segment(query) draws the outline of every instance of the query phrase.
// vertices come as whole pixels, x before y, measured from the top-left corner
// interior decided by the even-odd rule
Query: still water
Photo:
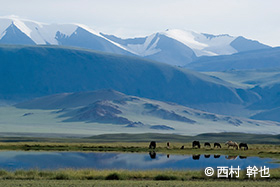
[[[280,164],[274,163],[269,163],[275,160],[267,158],[249,157],[244,157],[240,156],[232,157],[220,155],[175,155],[157,154],[153,152],[147,153],[110,153],[106,152],[102,153],[98,152],[44,152],[4,151],[0,153],[0,169],[14,170],[21,169],[58,169],[69,168],[80,169],[84,168],[105,169],[117,169],[140,170],[161,169],[165,169],[184,170],[182,169],[192,170],[205,169],[206,167],[231,166],[235,167],[239,166],[243,169],[250,165],[259,167],[264,165],[270,168],[276,168],[280,167]]]

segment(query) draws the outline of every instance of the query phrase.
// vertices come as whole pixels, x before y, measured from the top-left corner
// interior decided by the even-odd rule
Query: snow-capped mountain
[[[187,64],[193,61],[198,57],[203,56],[207,56],[228,55],[240,52],[253,50],[271,48],[256,41],[249,40],[241,36],[237,37],[231,36],[226,34],[218,35],[214,35],[201,33],[197,33],[192,31],[187,31],[176,29],[171,30],[167,30],[163,32],[159,32],[143,38],[125,39],[121,39],[111,35],[107,35],[103,34],[102,35],[107,38],[118,43],[128,50],[133,51],[137,55],[147,58],[167,63],[169,64],[182,66]]]
[[[13,17],[0,17],[0,44],[18,44],[51,45],[59,45],[79,47],[91,49],[100,51],[109,52],[120,54],[132,54],[118,44],[114,42],[109,40],[101,35],[97,32],[90,28],[84,25],[78,24],[49,24],[41,23],[12,16]]]
[[[0,44],[14,44],[49,45],[60,45],[78,47],[119,54],[138,56],[173,65],[183,66],[195,60],[197,57],[202,56],[227,55],[243,51],[248,51],[252,50],[269,48],[270,47],[255,41],[249,40],[241,36],[237,37],[224,34],[225,35],[213,35],[175,29],[158,32],[146,37],[138,38],[122,39],[112,35],[108,35],[100,33],[84,25],[78,24],[47,24],[19,18],[14,16],[8,17],[0,17]]]

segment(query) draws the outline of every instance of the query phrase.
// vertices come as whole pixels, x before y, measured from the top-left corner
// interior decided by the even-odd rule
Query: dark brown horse
[[[198,147],[199,149],[200,147],[200,142],[198,141],[193,141],[192,144],[192,148]]]
[[[217,148],[221,148],[221,147],[220,143],[215,142],[214,144],[214,148],[217,147]]]
[[[149,147],[149,149],[155,149],[156,147],[156,142],[155,141],[151,141]]]
[[[211,144],[209,142],[205,142],[204,145],[205,148],[207,146],[211,148]]]
[[[244,148],[244,150],[248,150],[248,146],[247,143],[240,143],[239,146],[240,149]]]

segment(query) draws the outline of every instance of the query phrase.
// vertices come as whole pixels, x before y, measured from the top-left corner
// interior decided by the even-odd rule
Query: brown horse
[[[228,141],[224,144],[229,146],[228,147],[228,148],[231,147],[236,148],[237,151],[238,149],[238,144],[236,142],[230,141]]]

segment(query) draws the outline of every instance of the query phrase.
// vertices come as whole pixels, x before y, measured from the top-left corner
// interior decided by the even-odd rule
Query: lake
[[[93,169],[116,169],[139,170],[163,169],[184,170],[192,170],[205,169],[206,167],[229,166],[237,167],[238,166],[242,169],[244,169],[250,165],[259,167],[264,165],[270,168],[276,168],[280,167],[280,164],[274,163],[269,163],[275,160],[267,158],[234,156],[212,155],[176,155],[156,154],[155,152],[145,153],[129,153],[95,152],[53,152],[19,151],[0,151],[0,169],[12,170],[25,169],[23,170],[34,169],[48,169],[52,170],[69,168],[78,169],[84,169],[88,168]]]

